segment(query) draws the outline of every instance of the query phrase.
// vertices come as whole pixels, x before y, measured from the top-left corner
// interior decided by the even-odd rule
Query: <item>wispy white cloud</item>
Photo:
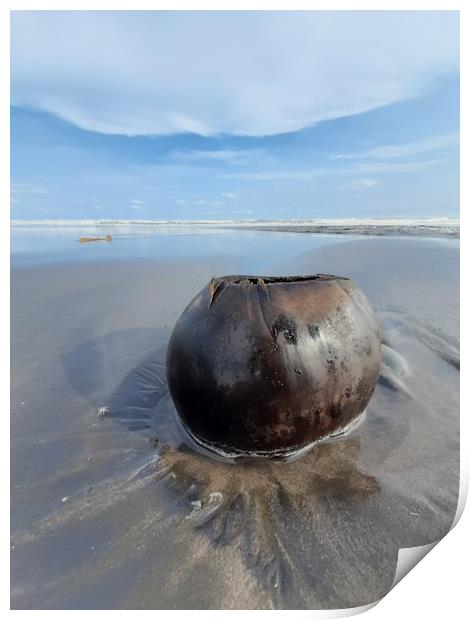
[[[235,200],[238,198],[238,194],[234,192],[222,192],[221,195],[222,196],[231,200]]]
[[[186,163],[207,162],[217,162],[228,163],[238,165],[246,165],[254,161],[260,161],[261,158],[265,157],[265,152],[261,149],[238,149],[223,149],[219,150],[179,150],[175,151],[169,155],[168,159]]]
[[[358,179],[353,182],[354,186],[360,188],[370,188],[376,186],[379,182],[375,179],[365,178],[363,179]]]
[[[340,191],[348,191],[369,190],[379,184],[379,182],[377,179],[369,178],[358,178],[348,182],[344,182],[336,188]]]
[[[429,137],[416,141],[400,144],[384,145],[372,148],[361,152],[351,153],[343,153],[330,155],[329,158],[335,160],[347,160],[368,159],[381,160],[407,158],[435,151],[445,151],[458,148],[459,144],[459,133],[452,133],[446,135]]]
[[[139,210],[143,208],[144,202],[139,199],[132,199],[131,203],[130,204],[130,208],[134,210]]]
[[[242,179],[262,181],[274,181],[291,180],[306,181],[310,180],[316,175],[324,173],[328,173],[328,169],[283,170],[280,170],[270,170],[254,172],[226,173],[220,174],[218,178],[231,179]]]
[[[129,135],[171,134],[189,132],[205,135],[228,134],[259,136],[294,131],[322,121],[360,113],[422,94],[438,77],[457,71],[459,64],[459,12],[447,11],[378,11],[208,12],[18,11],[12,14],[11,84],[13,104],[47,111],[86,129],[99,132]]]
[[[12,184],[11,189],[11,194],[22,194],[26,195],[39,194],[48,194],[48,189],[44,187],[32,184],[24,183],[18,183],[16,184]]]
[[[348,165],[333,167],[317,167],[309,169],[295,169],[281,170],[281,169],[253,172],[226,173],[218,175],[219,178],[234,179],[242,179],[262,181],[312,181],[313,179],[330,176],[384,173],[406,173],[424,170],[446,163],[447,159],[437,159],[418,161],[390,162],[391,161],[377,162],[354,162]],[[362,187],[371,187],[376,183],[373,179],[365,178],[360,180]],[[274,191],[281,191],[280,187],[274,187]]]
[[[199,198],[197,199],[192,199],[184,202],[187,206],[205,207],[210,209],[223,207],[225,203],[223,201],[217,200],[205,199]]]
[[[345,171],[356,173],[359,172],[363,174],[372,173],[404,173],[420,171],[435,167],[439,165],[444,164],[448,161],[446,158],[441,158],[437,159],[433,159],[412,161],[394,162],[372,162],[356,163]]]

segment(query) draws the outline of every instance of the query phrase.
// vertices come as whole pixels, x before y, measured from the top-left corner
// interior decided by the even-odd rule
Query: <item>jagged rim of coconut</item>
[[[348,277],[329,274],[315,273],[317,274],[282,276],[246,275],[242,275],[238,274],[222,276],[214,279],[220,283],[225,282],[228,284],[258,284],[262,283],[266,285],[280,284],[301,282],[316,281],[343,280],[351,280]]]

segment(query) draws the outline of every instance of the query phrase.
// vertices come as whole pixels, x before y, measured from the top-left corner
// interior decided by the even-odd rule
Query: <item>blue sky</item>
[[[459,53],[457,12],[297,12],[293,13],[205,12],[13,12],[11,70],[11,216],[15,219],[253,219],[458,216]]]

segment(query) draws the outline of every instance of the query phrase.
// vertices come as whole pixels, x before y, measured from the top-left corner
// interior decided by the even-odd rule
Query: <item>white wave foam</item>
[[[375,218],[311,219],[265,220],[261,219],[239,220],[144,220],[88,219],[74,220],[66,219],[30,220],[11,220],[11,227],[28,226],[42,226],[46,227],[53,226],[67,227],[104,226],[202,226],[238,226],[249,227],[266,226],[273,227],[280,226],[284,227],[289,226],[354,227],[364,226],[373,227],[445,227],[460,228],[460,218],[435,217],[436,218],[391,218],[381,219]]]

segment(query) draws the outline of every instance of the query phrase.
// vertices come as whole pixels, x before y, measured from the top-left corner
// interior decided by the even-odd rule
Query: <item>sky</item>
[[[58,219],[122,219],[161,220],[459,217],[459,20],[457,11],[311,11],[307,12],[75,11],[14,11],[11,20],[11,218],[21,220]]]

